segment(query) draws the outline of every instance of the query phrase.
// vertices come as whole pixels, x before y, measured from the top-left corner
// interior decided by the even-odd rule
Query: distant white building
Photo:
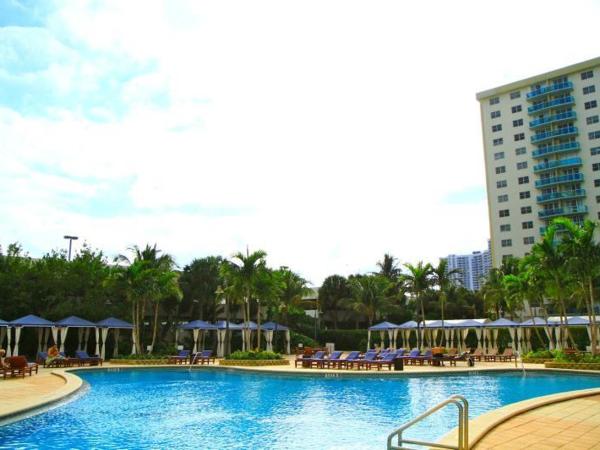
[[[490,241],[488,241],[488,249],[484,251],[476,251],[471,254],[463,255],[456,255],[452,254],[447,256],[448,264],[447,271],[457,269],[461,272],[452,275],[451,278],[455,283],[473,291],[479,290],[483,282],[483,278],[487,276],[492,266],[491,261]]]

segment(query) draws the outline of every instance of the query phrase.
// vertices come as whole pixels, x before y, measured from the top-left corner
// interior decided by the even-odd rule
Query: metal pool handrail
[[[410,447],[405,447],[404,444],[412,444],[431,447],[429,448],[438,448],[458,450],[469,450],[468,433],[468,402],[466,398],[460,395],[453,395],[437,405],[431,408],[414,419],[404,424],[388,436],[387,445],[387,450],[411,450]],[[436,443],[411,439],[406,439],[402,437],[403,432],[412,426],[450,404],[457,405],[458,413],[458,445],[456,446]],[[397,445],[392,444],[394,437],[397,437]]]

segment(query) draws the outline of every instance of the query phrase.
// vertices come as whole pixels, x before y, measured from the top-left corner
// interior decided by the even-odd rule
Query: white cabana
[[[543,328],[548,339],[549,343],[549,349],[552,350],[561,348],[559,341],[559,333],[557,329],[555,341],[554,333],[556,325],[555,321],[549,319],[547,322],[544,318],[537,317],[532,318],[522,322],[519,326],[525,328],[530,329],[536,327]]]
[[[285,332],[286,348],[286,354],[291,354],[291,341],[290,330],[287,326],[276,323],[271,321],[261,324],[261,329],[265,335],[266,347],[266,351],[273,351],[273,336],[274,332],[281,331]]]
[[[78,328],[78,345],[77,350],[81,350],[82,340],[82,334],[85,329],[95,329],[97,324],[75,316],[70,316],[56,322],[56,326],[59,332],[60,342],[60,352],[65,352],[65,343],[68,333],[69,328]]]
[[[500,329],[508,329],[513,343],[513,347],[514,349],[515,331],[522,324],[503,318],[501,318],[494,321],[490,322],[484,324],[485,329],[486,337],[488,341],[485,347],[485,353],[488,353],[491,349],[498,350],[498,333]],[[493,337],[493,342],[492,339],[492,335]]]
[[[185,330],[191,330],[193,335],[193,346],[192,353],[198,353],[198,342],[201,335],[199,333],[210,330],[218,330],[217,326],[209,323],[202,320],[196,320],[179,326],[180,329]],[[217,332],[218,343],[220,334]],[[222,344],[217,346],[221,346],[222,348]]]
[[[410,339],[412,331],[417,329],[417,322],[411,320],[399,325],[398,328],[402,337],[403,345],[406,349],[410,349]]]
[[[11,333],[8,331],[10,330],[8,322],[1,320],[0,321],[0,348],[3,348],[3,343],[6,336],[7,340],[6,356],[11,356]]]
[[[14,347],[12,352],[12,356],[17,356],[19,353],[19,346],[22,328],[36,328],[38,332],[38,352],[45,348],[48,338],[48,332],[51,331],[54,342],[57,345],[57,328],[53,322],[34,315],[28,315],[10,322],[9,327],[14,328],[15,332],[14,343]],[[8,332],[10,335],[10,328]],[[43,341],[44,346],[41,345]]]
[[[227,328],[231,331],[242,331],[242,337],[244,340],[244,335],[243,330],[241,325],[229,322],[228,326],[226,321],[222,320],[216,322],[218,343],[217,346],[217,357],[223,357],[225,354],[225,348]]]
[[[96,349],[98,349],[98,330],[101,330],[102,342],[100,353],[100,357],[104,359],[105,357],[105,346],[110,328],[114,330],[113,338],[115,343],[113,351],[113,357],[118,355],[118,343],[120,330],[125,329],[132,330],[132,336],[135,335],[132,324],[117,318],[110,317],[96,323]],[[133,336],[132,340],[134,345],[133,344],[132,355],[135,350],[135,339]]]
[[[379,332],[382,345],[382,349],[386,346],[384,345],[386,333],[388,334],[388,339],[389,347],[396,348],[396,339],[399,327],[401,326],[385,321],[378,324],[372,326],[368,328],[367,350],[369,350],[371,346],[371,334],[374,330]]]

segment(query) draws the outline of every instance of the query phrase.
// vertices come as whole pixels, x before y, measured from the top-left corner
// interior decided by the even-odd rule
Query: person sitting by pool
[[[46,365],[52,364],[51,363],[55,360],[57,360],[64,359],[64,356],[60,354],[58,347],[55,344],[48,349],[48,356],[46,360]]]
[[[435,357],[443,357],[445,353],[445,348],[443,347],[436,347],[432,348],[432,356]]]
[[[0,368],[7,368],[8,366],[5,362],[4,358],[6,353],[6,351],[2,348],[0,348]]]

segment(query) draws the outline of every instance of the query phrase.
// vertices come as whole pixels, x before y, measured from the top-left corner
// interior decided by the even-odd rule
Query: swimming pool
[[[0,428],[0,449],[30,448],[87,448],[110,449],[124,448],[255,449],[384,449],[387,435],[401,424],[453,394],[464,394],[469,400],[471,418],[506,404],[538,396],[571,390],[600,387],[600,376],[556,373],[529,372],[525,378],[518,372],[478,372],[467,375],[384,377],[371,378],[348,377],[333,378],[284,375],[218,370],[133,369],[114,372],[103,370],[77,372],[91,387],[77,399],[47,412]],[[456,413],[454,408],[448,408],[419,425],[409,435],[432,439],[438,438],[454,427]]]

